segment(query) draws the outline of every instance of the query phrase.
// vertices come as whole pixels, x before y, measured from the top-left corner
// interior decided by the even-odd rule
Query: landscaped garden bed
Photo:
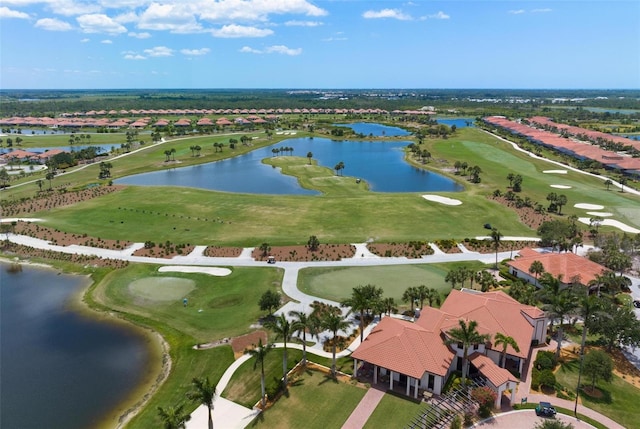
[[[128,241],[110,240],[87,236],[86,234],[76,234],[68,233],[29,222],[18,221],[13,228],[14,233],[44,240],[49,242],[54,245],[64,246],[75,245],[79,245],[99,248],[104,249],[121,250],[126,248],[134,244]]]
[[[301,245],[293,246],[282,246],[270,247],[268,253],[256,247],[252,253],[252,257],[257,260],[267,261],[267,257],[271,256],[277,261],[337,261],[346,258],[352,258],[355,254],[355,246],[348,244],[319,244],[316,250],[310,250],[308,246]]]
[[[418,259],[425,255],[432,255],[434,252],[427,241],[411,241],[407,243],[397,243],[393,242],[389,243],[371,243],[366,246],[373,254],[383,257],[405,257],[414,259]]]
[[[157,257],[169,259],[173,258],[175,256],[185,256],[190,254],[195,249],[195,245],[185,244],[175,244],[168,241],[164,243],[154,243],[147,240],[143,248],[136,250],[133,254],[133,256],[151,257]]]
[[[473,238],[465,238],[462,244],[469,250],[485,254],[486,253],[496,253],[495,243],[491,239],[480,240]],[[515,251],[520,250],[526,247],[537,247],[537,241],[501,241],[498,246],[498,252],[512,251],[511,250]]]
[[[228,247],[212,246],[208,246],[204,252],[204,256],[211,257],[239,257],[243,249],[240,247]]]

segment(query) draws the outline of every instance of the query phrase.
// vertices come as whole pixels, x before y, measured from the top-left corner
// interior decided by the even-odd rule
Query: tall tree
[[[584,360],[584,369],[585,375],[591,379],[591,391],[595,388],[596,381],[600,379],[610,383],[613,377],[613,363],[611,357],[605,352],[601,350],[595,349],[585,355]]]
[[[261,370],[261,402],[263,409],[266,405],[266,388],[265,381],[264,362],[268,354],[274,346],[272,344],[268,344],[264,345],[262,342],[262,339],[259,339],[258,345],[251,349],[246,350],[245,353],[250,355],[255,358],[254,365],[254,371],[259,363]]]
[[[291,325],[292,332],[302,332],[303,357],[302,362],[303,366],[306,366],[307,361],[306,354],[306,333],[313,330],[313,324],[309,317],[305,312],[301,311],[290,311],[289,315],[295,318]]]
[[[273,320],[270,320],[265,323],[266,327],[272,330],[276,333],[276,339],[282,338],[284,344],[283,361],[283,385],[286,389],[287,383],[287,343],[291,338],[292,332],[293,332],[291,324],[287,319],[284,314],[280,314],[280,316]]]
[[[410,304],[411,311],[413,314],[414,308],[415,300],[418,299],[418,291],[416,287],[410,287],[405,290],[403,294],[402,299],[404,302],[409,302]]]
[[[213,429],[213,422],[212,413],[214,405],[213,404],[216,392],[216,384],[210,382],[208,376],[203,378],[193,378],[192,382],[193,390],[187,393],[187,397],[191,400],[206,406],[208,409],[208,428]]]
[[[577,306],[576,298],[571,289],[562,289],[559,293],[550,297],[548,303],[544,304],[543,307],[550,319],[559,321],[556,336],[557,345],[556,352],[556,358],[559,358],[562,345],[563,333],[563,323],[566,317],[575,313]]]
[[[515,352],[520,352],[519,346],[514,338],[505,334],[498,332],[494,337],[494,345],[497,346],[502,345],[501,355],[500,360],[500,367],[504,368],[506,363],[506,358],[507,350],[508,346],[511,346]]]
[[[364,340],[363,336],[365,325],[365,313],[369,314],[369,310],[375,306],[376,302],[381,299],[383,291],[381,288],[378,288],[374,285],[368,284],[366,285],[360,285],[352,289],[352,294],[350,298],[342,301],[341,304],[344,307],[350,307],[355,311],[360,312],[360,341]]]
[[[336,358],[337,336],[338,331],[347,329],[349,327],[349,323],[343,319],[342,315],[339,309],[336,311],[327,311],[324,315],[321,321],[321,327],[332,332],[332,361],[331,372],[334,377],[336,376]]]
[[[483,343],[489,340],[490,335],[486,334],[480,334],[477,329],[477,322],[473,320],[467,324],[464,319],[459,319],[459,327],[450,329],[446,334],[445,344],[450,345],[454,343],[461,344],[463,348],[462,375],[462,385],[466,384],[466,379],[468,372],[468,349],[473,345]]]
[[[529,272],[530,273],[535,275],[536,283],[540,274],[544,273],[544,267],[541,261],[537,260],[534,260],[528,270]]]
[[[184,410],[184,406],[185,405],[181,404],[175,407],[165,407],[167,408],[159,407],[157,409],[162,422],[164,429],[186,429],[186,422],[190,420],[191,418],[190,414],[186,413]]]
[[[495,260],[495,268],[497,271],[498,267],[498,253],[500,246],[502,235],[496,228],[492,228],[490,236],[491,239],[495,250],[496,259]]]

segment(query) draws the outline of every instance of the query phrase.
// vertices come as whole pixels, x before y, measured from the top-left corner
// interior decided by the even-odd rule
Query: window
[[[473,350],[478,350],[479,348],[479,344],[474,344],[473,346]]]

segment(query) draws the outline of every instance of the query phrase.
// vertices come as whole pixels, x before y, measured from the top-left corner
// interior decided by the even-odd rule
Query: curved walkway
[[[124,250],[113,250],[74,245],[70,246],[59,246],[40,239],[9,233],[6,238],[12,242],[36,248],[74,254],[91,255],[134,262],[160,265],[223,266],[254,267],[278,267],[284,270],[282,288],[285,294],[297,301],[288,303],[276,312],[287,315],[290,310],[311,311],[310,305],[315,301],[321,301],[331,305],[340,305],[336,302],[318,298],[301,292],[297,287],[297,278],[300,269],[309,267],[404,265],[478,260],[489,265],[495,261],[495,253],[483,254],[467,251],[462,253],[450,254],[439,252],[417,259],[409,259],[405,257],[389,258],[378,257],[364,251],[366,244],[355,244],[356,248],[361,250],[354,257],[336,261],[302,262],[280,262],[269,264],[251,259],[251,248],[244,249],[239,257],[203,257],[202,246],[197,246],[195,250],[186,256],[177,256],[171,259],[132,256],[134,251],[142,247],[144,243],[136,243]],[[217,428],[245,428],[261,410],[251,410],[220,397],[220,393],[225,389],[233,374],[250,356],[243,356],[234,362],[225,372],[217,385],[213,415]],[[549,401],[566,408],[573,409],[573,403],[541,395],[529,395],[530,374],[518,390],[517,398],[527,397],[530,402]],[[208,416],[207,407],[200,406],[194,412],[186,428],[206,427]],[[579,412],[605,424],[611,429],[623,429],[620,425],[600,414],[583,406],[579,406]],[[331,358],[331,353],[323,352],[321,344],[328,333],[323,333],[316,344],[307,348],[307,352]],[[337,357],[346,356],[359,346],[360,336],[345,350],[337,354]],[[497,253],[499,259],[509,258],[511,251]],[[365,337],[375,327],[374,322],[365,329]],[[300,344],[289,344],[290,348],[303,349]],[[536,349],[532,355],[529,365],[535,360]],[[369,414],[374,408],[364,406],[361,411],[370,409]],[[345,308],[343,314],[348,315],[349,309]],[[353,319],[352,326],[357,326],[357,322]],[[364,418],[363,413],[359,411],[360,419]]]

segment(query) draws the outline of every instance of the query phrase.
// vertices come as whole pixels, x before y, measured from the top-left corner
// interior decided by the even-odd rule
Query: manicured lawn
[[[447,270],[437,266],[425,264],[419,265],[352,267],[320,268],[308,268],[300,270],[298,280],[299,289],[311,295],[340,302],[350,297],[353,288],[359,285],[372,284],[383,289],[385,297],[393,297],[398,305],[402,305],[402,295],[407,288],[411,286],[427,285],[428,287],[440,290],[442,295],[450,290],[451,286],[444,281]]]
[[[132,265],[109,276],[107,286],[103,288],[99,292],[107,304],[121,310],[133,313],[167,325],[194,338],[197,343],[209,342],[226,337],[231,337],[247,333],[251,324],[256,322],[265,313],[260,311],[258,303],[260,296],[268,289],[278,290],[282,274],[280,270],[267,268],[233,268],[230,276],[218,277],[201,274],[169,273],[159,273],[156,265]],[[130,286],[133,282],[145,278],[181,278],[193,280],[196,288],[187,294],[188,304],[185,308],[181,298],[169,301],[150,300],[136,293]]]
[[[306,371],[290,387],[287,394],[282,396],[274,405],[259,416],[249,427],[323,429],[341,427],[366,393],[365,389],[346,383],[336,381],[320,372],[314,371]]]
[[[419,403],[388,393],[383,396],[381,401],[376,408],[365,424],[364,429],[384,429],[392,427],[406,427],[414,418],[418,416],[420,411],[428,405]]]
[[[598,399],[588,396],[581,392],[580,397],[583,403],[586,407],[591,408],[607,416],[627,428],[632,429],[640,428],[640,422],[635,408],[640,400],[640,389],[636,388],[619,377],[614,375],[613,381],[610,383],[599,382],[595,385],[603,392],[603,397]],[[577,381],[579,366],[579,361],[575,360],[564,364],[556,371],[556,381],[574,392]],[[589,380],[583,376],[581,383],[584,385],[589,384]]]

